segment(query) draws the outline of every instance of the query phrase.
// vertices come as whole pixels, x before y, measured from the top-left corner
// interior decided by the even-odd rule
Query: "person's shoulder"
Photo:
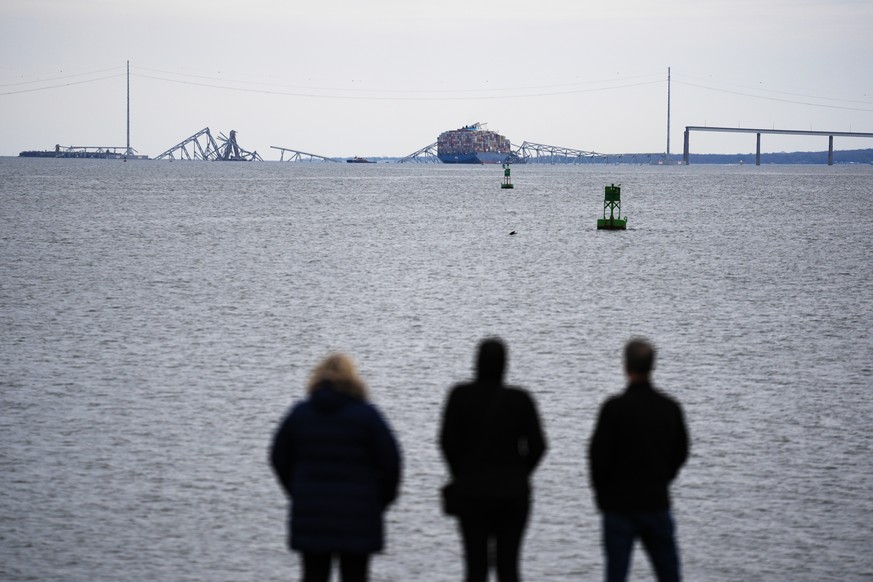
[[[464,382],[453,385],[450,389],[448,395],[450,399],[454,399],[465,398],[475,394],[477,386],[473,383],[468,382]]]
[[[612,392],[607,395],[603,400],[603,405],[614,405],[623,401],[627,400],[628,396],[626,392]]]
[[[631,392],[625,388],[625,390],[614,392],[607,395],[602,401],[600,407],[600,414],[603,416],[610,416],[626,414],[628,410],[632,409],[640,405],[639,395]]]
[[[288,408],[278,424],[277,433],[286,433],[292,430],[302,422],[306,421],[302,420],[307,414],[310,408],[306,399],[301,399],[291,404]]]
[[[356,398],[350,401],[346,406],[349,412],[363,417],[382,417],[382,413],[377,405],[369,400],[359,399]]]
[[[652,393],[664,402],[669,404],[673,406],[681,408],[681,404],[678,399],[674,396],[664,391],[657,387],[653,387]]]
[[[390,426],[389,422],[378,406],[370,401],[356,398],[347,402],[340,413],[341,417],[348,427],[357,427],[357,429],[364,429],[383,426]]]
[[[535,398],[530,391],[522,387],[509,385],[504,387],[506,398],[513,402],[526,405],[534,405],[536,401]]]
[[[684,417],[683,407],[678,399],[672,395],[655,388],[652,391],[654,400],[657,404],[653,408],[660,411],[660,413],[666,417],[682,420]]]
[[[630,400],[633,396],[633,394],[626,385],[623,389],[616,389],[606,394],[606,395],[602,400],[602,405],[613,405]]]
[[[291,404],[288,408],[285,415],[285,419],[287,420],[305,413],[311,408],[311,405],[307,399],[299,399]]]

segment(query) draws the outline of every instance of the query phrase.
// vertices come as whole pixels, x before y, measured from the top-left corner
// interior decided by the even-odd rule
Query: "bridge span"
[[[600,153],[525,141],[511,151],[506,162],[511,163],[549,163],[553,164],[557,161],[573,164],[587,162],[609,162],[609,155]],[[404,163],[410,161],[439,163],[437,143],[433,143],[399,160],[398,163]],[[617,159],[621,159],[622,155],[612,156]]]
[[[756,157],[756,165],[760,165],[761,143],[761,134],[799,135],[814,136],[827,136],[829,141],[828,152],[828,165],[833,165],[833,137],[852,137],[873,138],[873,133],[830,131],[818,131],[748,128],[740,128],[697,126],[686,126],[684,134],[683,162],[687,165],[689,161],[690,131],[709,132],[742,133],[753,133],[757,134]]]

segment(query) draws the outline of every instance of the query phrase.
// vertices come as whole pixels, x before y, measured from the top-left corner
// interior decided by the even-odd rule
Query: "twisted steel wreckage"
[[[218,142],[214,139],[208,126],[155,157],[157,159],[176,160],[174,159],[189,160],[230,161],[263,161],[261,157],[256,151],[252,152],[247,151],[238,144],[235,130],[231,130],[229,137],[220,132]]]

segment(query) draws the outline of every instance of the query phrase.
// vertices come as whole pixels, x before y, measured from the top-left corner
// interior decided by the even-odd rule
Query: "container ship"
[[[510,141],[505,137],[494,132],[483,129],[483,124],[476,123],[456,130],[446,131],[440,134],[437,141],[437,155],[441,162],[456,164],[498,164],[503,163],[512,156]]]

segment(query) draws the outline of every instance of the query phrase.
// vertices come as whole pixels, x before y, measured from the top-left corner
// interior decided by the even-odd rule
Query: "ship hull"
[[[438,155],[441,162],[448,164],[500,164],[505,162],[509,154],[498,152],[473,152],[471,153],[442,153]]]

